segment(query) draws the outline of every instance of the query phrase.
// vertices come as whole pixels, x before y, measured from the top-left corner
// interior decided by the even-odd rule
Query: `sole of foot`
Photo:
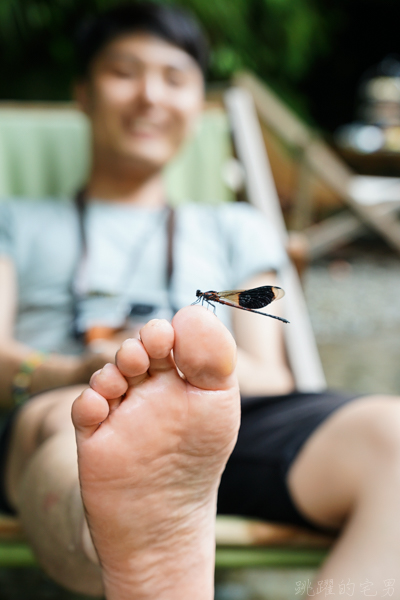
[[[235,373],[236,347],[233,338],[216,316],[202,307],[192,306],[178,311],[171,324],[163,320],[152,320],[142,328],[139,339],[127,339],[118,351],[115,365],[109,364],[93,375],[90,386],[74,402],[72,413],[76,433],[81,491],[91,535],[101,564],[107,598],[122,600],[126,598],[188,598],[213,598],[214,524],[219,480],[236,440],[240,417],[239,392]]]

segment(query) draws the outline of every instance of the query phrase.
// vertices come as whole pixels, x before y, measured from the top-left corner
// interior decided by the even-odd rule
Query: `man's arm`
[[[11,258],[2,255],[0,259],[0,392],[0,407],[7,408],[11,406],[12,400],[12,386],[15,375],[19,372],[21,365],[36,350],[14,340],[14,326],[18,299],[17,282],[15,268]],[[103,366],[107,362],[111,362],[112,357],[104,354],[90,354],[80,357],[51,354],[45,360],[32,374],[29,392],[34,393],[57,387],[88,382],[92,373]]]
[[[283,335],[284,327],[290,327],[290,324],[285,324],[277,320],[250,313],[245,311],[233,309],[232,315],[234,334],[238,348],[237,374],[242,395],[271,395],[288,393],[294,389],[294,381],[287,362]],[[267,273],[256,276],[245,282],[240,289],[249,289],[266,285],[277,285],[275,273]],[[281,307],[278,301],[260,310],[280,316]]]

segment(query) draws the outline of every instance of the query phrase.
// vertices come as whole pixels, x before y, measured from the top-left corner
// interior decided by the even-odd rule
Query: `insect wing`
[[[239,301],[239,296],[241,293],[247,291],[245,290],[226,290],[228,291],[217,292],[217,296],[222,300],[226,300],[234,306],[240,306]]]
[[[262,308],[268,305],[273,301],[282,298],[284,295],[284,290],[275,286],[261,286],[261,287],[245,290],[230,290],[217,293],[219,297],[230,301],[233,305],[240,306],[245,308],[254,309]]]

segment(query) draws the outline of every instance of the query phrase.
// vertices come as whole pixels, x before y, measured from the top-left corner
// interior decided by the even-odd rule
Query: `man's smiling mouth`
[[[162,134],[163,130],[162,126],[160,124],[145,118],[137,118],[126,123],[126,127],[129,132],[134,135],[141,135],[145,136],[154,137],[158,136]]]

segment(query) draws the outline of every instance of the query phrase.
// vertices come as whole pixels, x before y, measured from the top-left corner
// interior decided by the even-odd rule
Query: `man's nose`
[[[166,93],[165,85],[160,75],[153,73],[147,73],[142,76],[141,82],[141,86],[140,91],[142,100],[147,104],[157,104],[165,99],[165,91]]]

